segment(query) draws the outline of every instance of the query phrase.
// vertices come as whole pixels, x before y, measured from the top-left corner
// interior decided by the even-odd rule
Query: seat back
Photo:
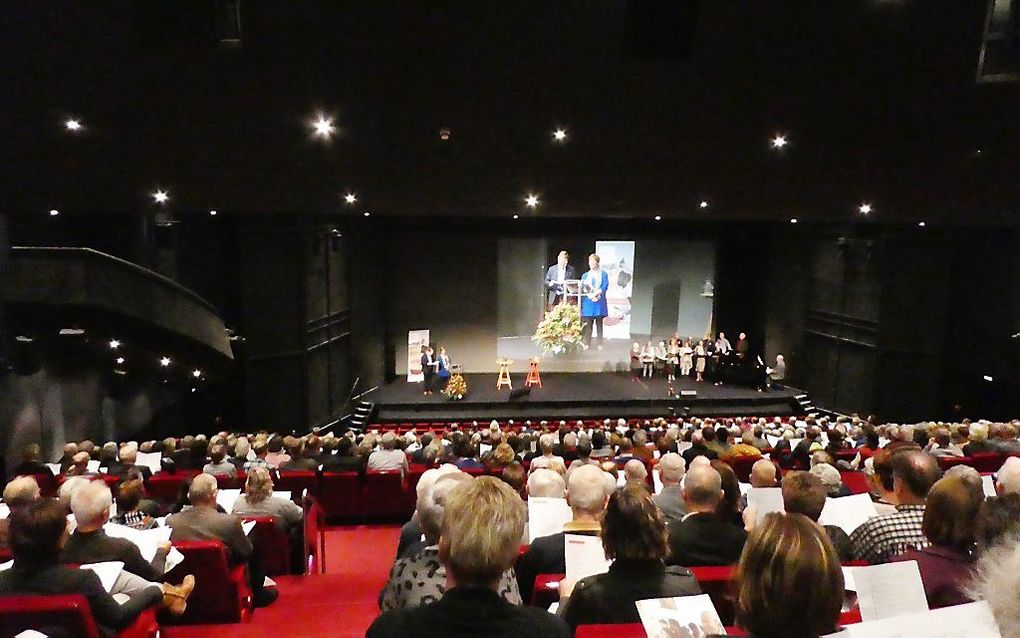
[[[937,457],[937,460],[939,465],[942,470],[947,470],[957,465],[962,465],[970,463],[969,459],[965,457],[943,456]]]
[[[8,596],[0,597],[0,636],[14,636],[28,629],[34,629],[44,633],[57,629],[69,636],[77,638],[99,638],[100,636],[87,601],[82,594],[72,595],[36,596]]]
[[[174,473],[172,474],[160,472],[153,475],[146,482],[146,492],[151,499],[167,503],[171,503],[177,500],[181,486],[185,480],[185,475]]]
[[[307,495],[318,496],[318,474],[314,471],[281,471],[275,483],[274,489],[280,491],[288,491],[300,493],[304,490]]]
[[[691,570],[703,592],[709,595],[724,625],[729,626],[735,624],[735,611],[732,581],[734,566],[704,566],[702,567],[692,567]]]
[[[990,453],[979,453],[969,457],[970,465],[980,472],[988,473],[997,472],[1005,461],[1005,456],[999,453],[994,452]]]
[[[359,472],[324,472],[321,477],[320,498],[320,503],[328,517],[349,520],[357,519],[361,512],[361,486]]]
[[[647,635],[641,623],[628,623],[624,624],[606,624],[578,625],[574,634],[575,638],[643,638]]]
[[[315,497],[306,495],[304,502],[304,533],[303,537],[304,543],[305,573],[310,574],[325,573],[325,560],[324,511]]]
[[[366,472],[362,496],[362,515],[364,519],[399,520],[403,517],[405,509],[405,497],[403,477],[401,471],[379,471],[371,470]]]
[[[263,569],[268,576],[286,575],[290,573],[290,541],[287,533],[279,528],[274,517],[270,516],[243,516],[244,521],[255,521],[255,526],[249,535],[253,545],[254,551],[258,553]]]
[[[195,576],[196,584],[185,614],[178,617],[166,617],[165,622],[176,624],[207,624],[243,622],[251,616],[251,593],[244,564],[234,567],[229,566],[224,545],[219,541],[174,541],[173,545],[183,554],[184,560],[167,574],[166,582],[179,583],[187,573]]]
[[[44,498],[50,498],[57,495],[58,485],[56,477],[50,472],[35,474],[30,475],[40,487],[40,495]]]
[[[851,494],[858,494],[867,493],[871,490],[867,476],[864,472],[856,471],[841,471],[840,473],[843,484],[847,487]]]
[[[745,483],[749,483],[752,467],[761,457],[737,456],[730,461],[730,464],[739,481]]]

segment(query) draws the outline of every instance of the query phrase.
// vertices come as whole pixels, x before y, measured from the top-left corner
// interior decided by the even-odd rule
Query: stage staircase
[[[367,401],[358,401],[356,405],[350,421],[350,428],[364,431],[369,425],[376,410],[376,403]]]
[[[808,416],[818,416],[818,409],[813,404],[809,396],[806,392],[801,392],[793,396],[801,411]]]

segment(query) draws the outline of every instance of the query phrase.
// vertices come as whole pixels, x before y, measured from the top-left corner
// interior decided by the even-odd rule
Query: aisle
[[[378,613],[377,594],[385,582],[399,536],[399,526],[363,526],[336,528],[327,532],[327,574],[320,576],[297,576],[279,577],[280,597],[270,608],[256,610],[251,623],[246,624],[169,627],[162,632],[168,638],[218,638],[262,636],[360,638]],[[199,600],[188,604],[200,604]]]

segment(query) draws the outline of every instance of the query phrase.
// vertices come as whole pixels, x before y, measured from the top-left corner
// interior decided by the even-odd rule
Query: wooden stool
[[[514,362],[508,359],[500,359],[496,361],[499,366],[499,370],[497,384],[497,390],[505,385],[512,390],[512,384],[509,370],[509,366]]]
[[[542,387],[542,385],[539,368],[539,359],[536,357],[531,360],[528,373],[526,378],[525,385],[529,387],[533,386]]]

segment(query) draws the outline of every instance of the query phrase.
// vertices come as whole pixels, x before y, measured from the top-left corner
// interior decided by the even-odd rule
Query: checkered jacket
[[[925,509],[925,505],[898,505],[894,513],[874,517],[869,519],[852,533],[850,538],[854,559],[867,561],[871,564],[885,563],[891,558],[908,550],[927,547],[929,544],[922,531],[922,523]]]

